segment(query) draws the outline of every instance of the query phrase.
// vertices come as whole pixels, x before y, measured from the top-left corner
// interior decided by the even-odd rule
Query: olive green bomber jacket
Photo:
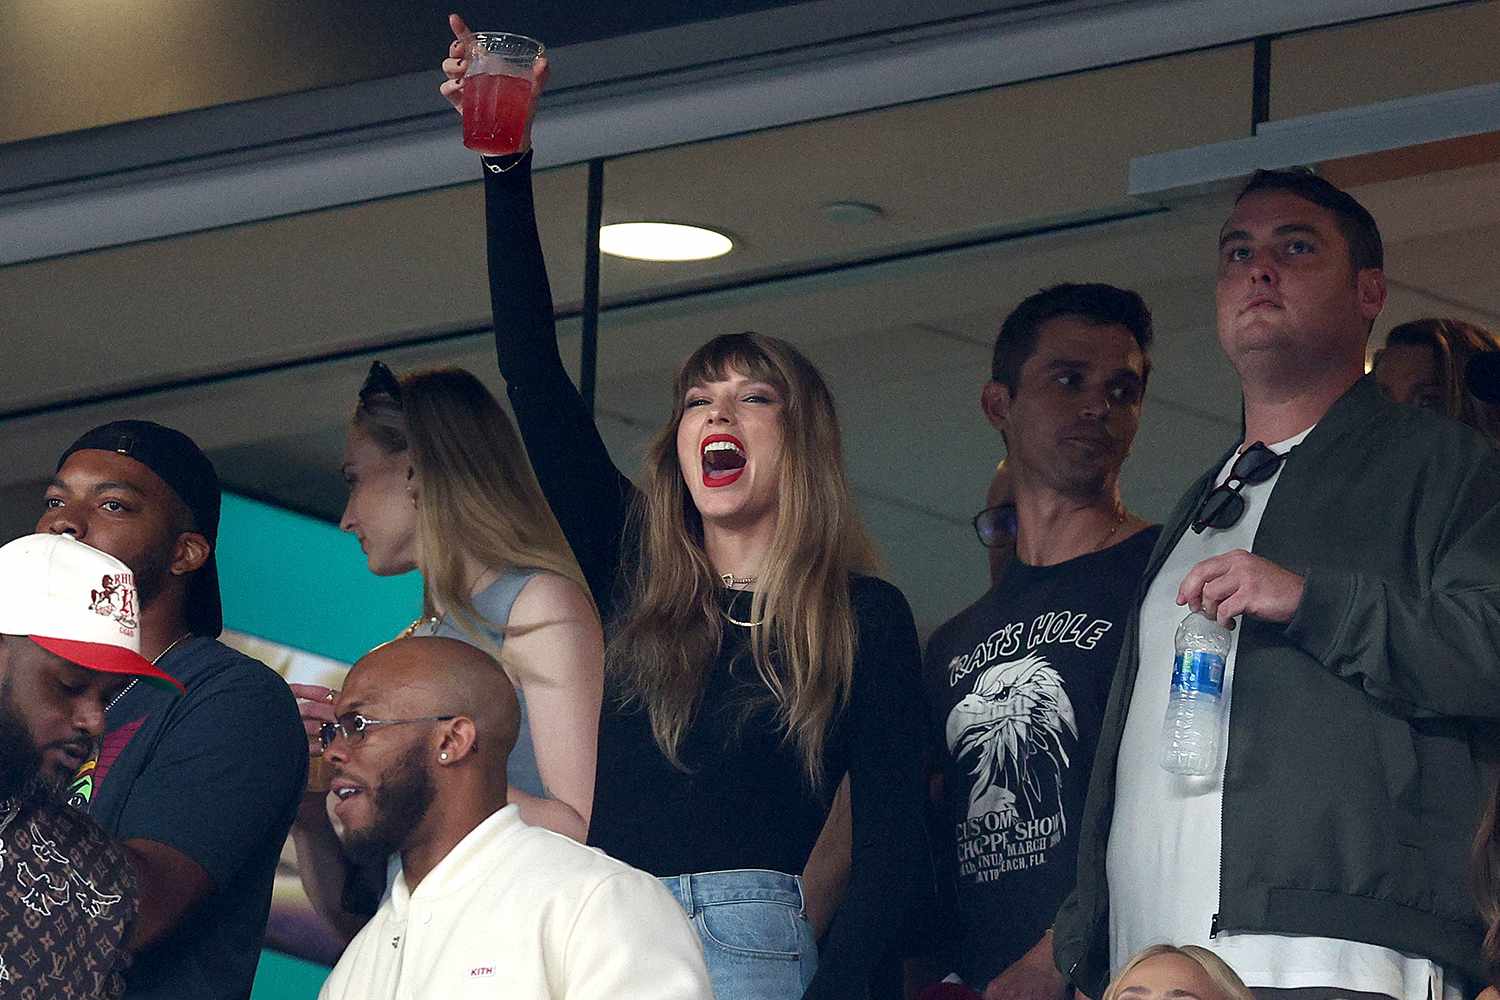
[[[1484,793],[1469,743],[1476,720],[1500,718],[1500,460],[1480,436],[1453,421],[1387,402],[1367,375],[1340,398],[1286,461],[1255,537],[1253,552],[1306,577],[1304,596],[1292,621],[1284,626],[1244,618],[1239,641],[1225,770],[1222,859],[1216,931],[1306,934],[1369,942],[1431,958],[1480,981],[1480,926],[1468,893],[1466,864]],[[1081,828],[1078,883],[1057,916],[1053,949],[1058,966],[1084,993],[1098,997],[1109,975],[1107,852],[1120,741],[1138,670],[1139,599],[1189,523],[1222,462],[1193,485],[1166,524],[1141,585],[1109,700]]]

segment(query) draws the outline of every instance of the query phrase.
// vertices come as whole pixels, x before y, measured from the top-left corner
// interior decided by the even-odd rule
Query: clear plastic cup
[[[522,35],[497,32],[474,32],[464,36],[465,70],[462,104],[465,147],[491,156],[521,153],[529,148],[531,125],[539,88],[539,72],[544,48],[540,42]]]

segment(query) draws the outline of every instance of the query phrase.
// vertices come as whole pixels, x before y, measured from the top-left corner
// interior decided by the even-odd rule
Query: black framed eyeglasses
[[[1209,528],[1224,530],[1236,524],[1244,514],[1246,502],[1240,491],[1247,485],[1264,482],[1274,476],[1289,453],[1278,454],[1258,440],[1244,451],[1235,462],[1226,481],[1215,488],[1202,500],[1191,526],[1195,533],[1200,533]]]
[[[458,717],[454,715],[442,715],[389,720],[373,719],[358,713],[346,713],[332,721],[323,723],[319,732],[319,738],[322,746],[326,751],[338,736],[343,736],[346,741],[352,745],[359,744],[371,728],[421,722],[448,721]]]
[[[972,522],[975,532],[981,543],[988,548],[1002,547],[1014,539],[1017,533],[1017,514],[1013,504],[1003,504],[984,509],[974,516]]]
[[[390,369],[383,362],[373,361],[358,395],[360,403],[368,407],[376,397],[387,397],[398,410],[402,407],[401,387],[399,381]]]

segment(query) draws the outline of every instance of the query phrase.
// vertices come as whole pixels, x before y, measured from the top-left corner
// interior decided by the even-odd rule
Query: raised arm
[[[530,150],[519,157],[484,157],[487,253],[497,355],[517,423],[540,484],[582,568],[601,612],[607,615],[621,549],[624,522],[635,489],[612,462],[591,413],[565,371],[558,348],[552,298],[536,222],[530,174],[532,156]],[[461,110],[464,65],[461,45],[455,40],[442,67],[447,78],[440,91]],[[453,15],[449,20],[456,37],[468,29]]]
[[[869,599],[860,610],[861,635],[848,719],[850,738],[850,800],[852,815],[852,866],[847,890],[821,950],[819,966],[805,998],[844,998],[867,983],[873,968],[902,939],[916,914],[933,893],[933,877],[925,821],[925,697],[919,682],[920,649],[911,611],[902,595],[886,583],[865,580]]]

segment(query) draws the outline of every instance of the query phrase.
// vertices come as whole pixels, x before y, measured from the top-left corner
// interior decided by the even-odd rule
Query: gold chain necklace
[[[1101,551],[1124,523],[1127,518],[1127,511],[1123,504],[1117,503],[1114,522],[1102,539],[1095,545],[1091,551],[1096,552]]]
[[[127,684],[105,707],[106,714],[131,691],[138,681],[140,677],[134,677]],[[159,664],[179,643],[192,635],[191,631],[184,633],[171,642],[168,646],[151,661],[153,665]]]
[[[427,626],[431,626],[435,632],[437,627],[441,625],[446,618],[446,614],[441,615],[420,617],[413,621],[402,633],[402,638],[409,638],[414,636],[417,629]]]
[[[732,609],[740,593],[744,592],[741,588],[752,586],[758,580],[755,575],[739,577],[731,573],[725,573],[719,576],[726,589],[734,590],[735,594],[730,600],[730,609]],[[721,615],[730,623],[737,626],[747,628],[753,628],[763,624],[764,619],[753,621],[742,621],[733,617],[729,610],[721,610]]]

